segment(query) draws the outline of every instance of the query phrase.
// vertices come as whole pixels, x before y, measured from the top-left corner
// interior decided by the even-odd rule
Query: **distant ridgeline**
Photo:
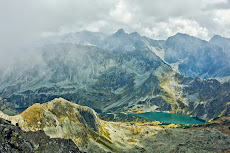
[[[37,46],[33,48],[38,54],[39,62],[18,64],[3,71],[0,75],[0,96],[15,104],[15,108],[24,108],[30,106],[35,103],[43,103],[57,97],[62,97],[82,105],[85,105],[104,112],[131,112],[135,113],[157,111],[187,114],[204,120],[208,120],[223,115],[229,107],[230,94],[230,84],[229,80],[230,76],[229,39],[218,36],[213,37],[209,42],[184,34],[179,33],[169,38],[165,41],[161,40],[153,40],[149,38],[140,36],[137,32],[128,34],[121,29],[111,35],[86,31],[68,34],[62,36],[47,38]]]

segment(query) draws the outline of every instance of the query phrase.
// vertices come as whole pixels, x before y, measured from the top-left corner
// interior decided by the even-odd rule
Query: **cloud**
[[[182,33],[186,33],[192,36],[196,36],[200,38],[207,39],[208,39],[208,30],[205,28],[200,26],[196,21],[187,19],[184,19],[180,17],[176,18],[169,18],[167,21],[161,22],[160,21],[157,25],[153,25],[149,27],[145,27],[143,32],[146,36],[151,37],[153,37],[157,39],[166,39],[170,36],[174,35],[179,32]]]
[[[161,31],[160,29],[156,29],[157,27],[162,28],[159,25],[163,24],[170,31],[175,31],[175,27],[171,25],[179,26],[176,30],[188,32],[188,27],[186,26],[195,25],[196,30],[192,30],[194,35],[206,39],[206,34],[201,35],[199,31],[206,29],[209,34],[208,38],[218,30],[222,35],[221,29],[224,27],[219,28],[220,24],[225,26],[228,25],[230,1],[228,0],[172,0],[163,0],[159,1],[155,0],[86,0],[82,1],[78,0],[55,1],[57,0],[34,0],[8,1],[0,0],[0,11],[1,27],[1,31],[9,40],[23,37],[27,38],[59,34],[84,30],[112,32],[120,28],[123,28],[128,31],[133,32],[131,31],[144,32],[146,28],[153,29],[152,33],[156,33],[153,31]],[[162,40],[169,36],[175,32],[167,32],[167,36],[162,36]],[[160,33],[158,37],[160,38]]]
[[[119,22],[122,22],[128,24],[132,18],[132,14],[128,11],[126,4],[125,5],[124,1],[120,0],[115,6],[115,8],[111,10],[111,12],[109,13],[111,17],[115,20]]]
[[[230,11],[230,0],[160,0],[103,0],[26,0],[17,1],[11,0],[0,0],[0,61],[8,62],[8,58],[14,57],[17,58],[18,54],[21,54],[20,48],[29,44],[33,41],[45,36],[56,35],[84,30],[97,31],[108,33],[116,32],[120,28],[124,28],[127,32],[131,32],[135,31],[154,39],[164,39],[178,32],[186,33],[207,40],[211,38],[215,33],[226,37],[230,37],[230,21],[229,17]]]

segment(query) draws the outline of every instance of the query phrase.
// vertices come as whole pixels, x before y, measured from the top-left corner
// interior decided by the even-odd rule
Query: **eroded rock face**
[[[0,152],[5,153],[12,152],[16,153],[21,152],[25,153],[40,152],[61,152],[65,153],[66,152],[72,152],[76,153],[81,152],[71,139],[66,139],[54,138],[50,138],[42,131],[30,132],[26,132],[22,131],[19,127],[12,125],[11,122],[0,118]]]
[[[79,109],[79,112],[82,117],[84,120],[86,125],[95,131],[98,132],[98,128],[100,125],[98,124],[97,117],[95,111],[91,109],[86,109],[88,110],[84,109]]]

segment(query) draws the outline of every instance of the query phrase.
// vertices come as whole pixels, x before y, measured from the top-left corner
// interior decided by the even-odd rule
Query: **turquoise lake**
[[[193,117],[188,116],[188,115],[172,113],[156,112],[148,112],[144,113],[134,114],[133,115],[144,118],[157,121],[168,123],[181,124],[203,124],[204,122],[204,121],[197,119]]]

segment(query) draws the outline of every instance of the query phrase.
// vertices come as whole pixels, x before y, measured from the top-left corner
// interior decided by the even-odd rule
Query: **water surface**
[[[169,113],[159,112],[145,112],[147,113],[132,114],[139,117],[141,117],[152,120],[168,123],[181,124],[203,124],[204,122],[205,121],[183,114]]]

